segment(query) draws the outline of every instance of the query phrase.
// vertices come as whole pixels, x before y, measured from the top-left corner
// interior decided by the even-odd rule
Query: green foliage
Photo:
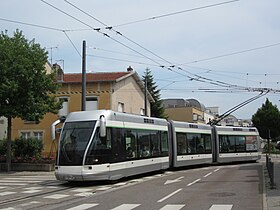
[[[147,68],[142,77],[142,81],[145,82],[145,78],[147,78],[147,88],[152,97],[153,97],[154,101],[155,102],[151,103],[151,116],[154,117],[165,118],[167,117],[164,112],[164,108],[162,104],[162,100],[160,98],[160,91],[157,87],[156,83],[154,81],[153,76],[150,69]]]
[[[47,52],[39,46],[40,45],[33,40],[29,41],[23,36],[22,32],[17,30],[13,37],[9,37],[7,33],[1,32],[0,37],[0,108],[0,116],[10,117],[13,118],[18,117],[24,120],[34,121],[38,121],[48,112],[57,113],[61,105],[60,103],[56,101],[54,95],[50,95],[55,93],[59,86],[54,81],[55,76],[54,72],[51,74],[46,74],[45,64],[47,63]]]
[[[37,139],[31,138],[26,139],[20,138],[21,139],[16,139],[14,142],[14,157],[15,157],[26,160],[31,158],[40,159],[41,157],[41,153],[43,149],[43,145],[42,141]]]
[[[280,113],[276,105],[273,105],[267,98],[266,101],[262,106],[262,107],[258,109],[256,113],[252,116],[252,121],[254,125],[258,130],[262,138],[267,139],[269,138],[269,133],[270,131],[270,136],[271,138],[275,138],[279,136],[280,134]]]
[[[7,148],[7,140],[0,140],[0,157],[3,156],[7,155],[6,154]]]
[[[278,152],[275,146],[275,143],[270,143],[269,145],[270,149],[270,153],[274,154]],[[268,148],[268,144],[265,144],[263,148],[263,153],[269,153]]]
[[[41,154],[43,149],[43,144],[41,140],[31,138],[27,139],[20,138],[15,140],[16,141],[12,141],[12,158],[13,162],[37,162],[42,160],[43,158]],[[6,157],[7,145],[7,140],[0,140],[0,159],[1,161],[5,161]]]

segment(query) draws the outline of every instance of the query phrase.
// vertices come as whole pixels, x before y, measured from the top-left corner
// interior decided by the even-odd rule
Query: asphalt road
[[[258,163],[251,163],[247,164],[243,164],[203,167],[204,168],[185,169],[141,176],[119,181],[114,183],[102,182],[93,182],[81,184],[70,184],[63,182],[56,181],[53,175],[49,173],[35,174],[37,173],[23,174],[21,173],[12,175],[6,174],[0,174],[0,209],[66,209],[76,210],[93,209],[103,209],[125,210],[136,209],[155,210],[159,209],[164,210],[192,209],[196,210],[200,209],[207,210],[253,209],[255,210],[262,209],[262,165]]]

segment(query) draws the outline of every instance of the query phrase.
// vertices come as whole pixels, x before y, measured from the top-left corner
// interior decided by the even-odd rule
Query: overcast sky
[[[49,61],[53,63],[58,62],[64,69],[65,73],[81,73],[81,51],[82,41],[85,40],[87,45],[87,72],[108,72],[125,71],[129,65],[141,76],[147,67],[151,70],[155,81],[161,91],[161,98],[193,98],[198,100],[206,106],[219,106],[221,114],[238,104],[260,93],[255,91],[247,91],[258,88],[269,88],[274,89],[264,96],[233,113],[236,117],[244,119],[250,118],[264,102],[268,98],[271,102],[279,107],[280,57],[280,0],[237,0],[233,1],[221,0],[143,0],[139,1],[123,0],[43,0],[2,0],[0,10],[0,21],[1,31],[7,30],[10,37],[16,29],[21,29],[28,40],[34,39],[49,51]],[[112,26],[111,30],[105,28]]]

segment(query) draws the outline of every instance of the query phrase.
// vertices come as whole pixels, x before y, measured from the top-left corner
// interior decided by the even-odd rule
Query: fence
[[[273,189],[274,186],[274,162],[272,162],[270,156],[269,158],[268,154],[266,154],[266,165],[270,179],[270,184]]]

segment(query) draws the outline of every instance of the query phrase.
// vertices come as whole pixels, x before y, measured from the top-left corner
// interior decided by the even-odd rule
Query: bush
[[[16,139],[14,142],[14,152],[13,156],[14,156],[16,160],[20,160],[20,159],[25,161],[30,160],[39,160],[42,158],[41,153],[43,149],[43,145],[42,141],[36,139],[30,138],[26,139],[20,138],[21,139]]]
[[[270,153],[276,153],[277,151],[274,143],[270,143],[269,146],[270,144]],[[264,153],[268,153],[269,152],[268,149],[268,144],[265,144],[263,150]]]
[[[36,139],[28,138],[30,139],[19,138],[14,140],[16,141],[12,141],[12,146],[11,144],[12,150],[12,162],[38,162],[43,161],[41,162],[46,162],[46,158],[43,158],[41,154],[43,149],[43,145],[42,141]],[[7,144],[7,140],[0,140],[0,162],[5,162],[6,160]]]

